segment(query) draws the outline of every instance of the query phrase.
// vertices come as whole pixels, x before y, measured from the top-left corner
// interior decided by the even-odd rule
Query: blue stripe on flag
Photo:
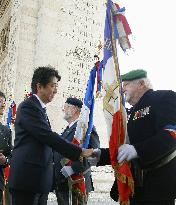
[[[112,4],[113,4],[111,0],[109,0],[107,4],[106,17],[105,21],[104,36],[104,57],[103,62],[104,60],[104,65],[106,65],[107,61],[111,56],[112,58],[113,53],[112,48],[112,34],[111,25],[110,18],[111,20],[110,13],[110,12],[112,8]],[[118,37],[118,34],[117,27],[114,22],[113,26],[114,24],[114,37],[117,41]]]
[[[90,136],[92,131],[93,125],[93,117],[94,101],[94,89],[96,73],[96,67],[94,66],[90,73],[89,79],[87,85],[84,101],[84,104],[88,107],[90,111],[89,118],[88,127],[85,138],[84,139],[83,145],[82,146],[83,148],[87,148],[89,144]]]
[[[10,128],[12,116],[12,110],[11,105],[8,109],[7,122],[6,126],[9,128]]]
[[[112,20],[113,22],[114,37],[112,31],[112,27],[111,22],[111,17],[113,18],[113,13],[112,16],[110,14],[110,12],[113,12],[113,2],[110,0],[108,0],[106,14],[105,24],[104,35],[104,57],[103,61],[104,65],[104,69],[105,69],[108,59],[112,57],[113,55],[113,51],[112,44],[113,42],[112,37],[115,41],[115,45],[114,45],[116,48],[116,42],[118,38],[118,33],[117,26],[114,20]],[[122,103],[125,107],[125,102],[123,93],[122,92],[122,83],[120,74],[119,65],[118,68],[120,82],[121,90],[120,88],[122,99]],[[119,12],[125,11],[125,7],[118,9]],[[118,64],[117,56],[115,56],[115,57],[117,61],[116,63]]]

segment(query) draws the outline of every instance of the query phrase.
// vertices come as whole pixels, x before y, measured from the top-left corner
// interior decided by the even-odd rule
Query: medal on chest
[[[150,113],[150,107],[152,106],[148,106],[135,112],[133,119],[134,120],[136,120],[144,117]]]

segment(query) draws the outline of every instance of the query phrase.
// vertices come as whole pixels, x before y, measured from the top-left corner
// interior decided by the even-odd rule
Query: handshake
[[[101,150],[97,148],[98,149],[84,149],[83,147],[81,155],[82,157],[86,157],[87,158],[90,165],[91,166],[96,166],[96,165],[98,162],[100,158],[101,152]],[[71,166],[63,166],[63,167],[60,172],[66,177],[66,178],[72,176],[70,175],[74,174],[74,171]]]
[[[120,146],[118,150],[117,159],[118,163],[121,163],[126,160],[127,161],[131,161],[133,159],[138,157],[136,150],[134,146],[129,144],[124,144]],[[92,166],[96,166],[97,164],[100,160],[101,154],[101,149],[97,148],[98,149],[82,149],[82,153],[81,155],[82,157],[86,157],[91,167]],[[64,166],[61,171],[64,176],[67,177],[71,176],[74,172],[71,167],[72,166]],[[103,160],[102,158],[101,160]]]
[[[91,166],[96,166],[100,159],[101,153],[101,149],[97,148],[95,150],[94,148],[91,156],[87,158],[88,161]]]
[[[118,163],[121,163],[126,160],[127,161],[131,161],[133,159],[138,157],[136,150],[134,146],[129,144],[124,144],[120,146],[118,150],[117,159]],[[93,150],[92,155],[87,158],[89,163],[90,163],[91,166],[96,166],[97,164],[100,160],[101,153],[101,149],[97,149],[99,148]]]

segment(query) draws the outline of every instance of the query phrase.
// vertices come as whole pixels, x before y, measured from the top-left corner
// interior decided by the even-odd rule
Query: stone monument
[[[57,69],[62,77],[58,89],[58,93],[53,101],[48,105],[47,110],[53,130],[60,133],[65,124],[61,111],[66,98],[71,95],[82,99],[83,97],[90,71],[94,65],[94,55],[97,54],[97,47],[100,41],[103,42],[103,38],[105,13],[105,6],[106,0],[97,1],[93,0],[68,0],[64,1],[58,0],[0,0],[0,90],[4,92],[8,99],[13,98],[17,105],[24,99],[25,92],[30,92],[30,83],[33,72],[36,67],[50,65]],[[98,99],[95,103],[94,123],[100,136],[101,147],[108,147],[108,142],[106,132],[106,128],[102,110],[102,99]],[[97,191],[92,197],[98,197],[97,192],[103,192],[96,187],[103,187],[107,199],[108,193],[107,185],[110,189],[109,180],[112,184],[113,176],[111,180],[108,174],[108,180],[101,183],[101,179],[96,179],[95,187]],[[112,176],[111,171],[105,169],[102,173],[107,172]],[[97,175],[95,170],[94,176],[102,176],[99,174]]]

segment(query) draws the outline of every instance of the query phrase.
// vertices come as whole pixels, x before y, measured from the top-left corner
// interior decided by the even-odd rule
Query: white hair
[[[141,80],[143,80],[145,87],[149,89],[153,89],[153,86],[151,82],[148,78],[139,78],[141,79],[137,79],[134,81],[139,82]]]
[[[153,89],[153,86],[151,82],[148,78],[142,78],[142,79],[144,82],[145,86],[149,89]]]

